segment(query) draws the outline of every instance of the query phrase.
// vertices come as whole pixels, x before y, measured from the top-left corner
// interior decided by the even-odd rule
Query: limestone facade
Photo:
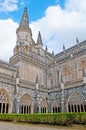
[[[60,112],[82,112],[86,111],[86,41],[84,41],[80,43],[78,43],[74,46],[66,50],[65,49],[60,53],[56,55],[49,53],[47,47],[44,50],[40,31],[38,34],[37,43],[33,40],[31,30],[29,26],[29,22],[28,17],[27,8],[25,8],[24,11],[20,24],[16,31],[17,38],[16,45],[14,49],[13,56],[10,58],[9,63],[3,62],[5,61],[0,60],[0,113],[21,113],[25,114],[36,113],[41,112],[39,113],[53,112],[51,113]]]

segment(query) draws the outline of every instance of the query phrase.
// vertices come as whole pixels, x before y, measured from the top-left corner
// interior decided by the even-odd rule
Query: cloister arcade
[[[69,96],[65,106],[66,110],[66,112],[86,112],[86,105],[84,96],[79,92],[75,90],[69,94],[71,95]],[[0,89],[0,113],[10,113],[12,112],[11,107],[12,109],[12,103],[10,99],[10,97],[7,91],[3,89]],[[33,106],[34,108],[33,103],[31,97],[26,93],[27,94],[23,94],[20,99],[19,112],[19,113],[24,114],[29,114],[33,113],[33,109],[34,111]],[[53,100],[53,102],[51,102],[51,111],[52,113],[56,113],[61,112],[60,105],[57,100]],[[48,111],[48,103],[45,99],[42,99],[41,103],[40,101],[40,112],[43,113],[47,113]]]
[[[67,107],[66,105],[67,109],[67,112],[86,112],[86,106],[84,98],[79,92],[75,91],[73,91],[69,97],[67,103]]]

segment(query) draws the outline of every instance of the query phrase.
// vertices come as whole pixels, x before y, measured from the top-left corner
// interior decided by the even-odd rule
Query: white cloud
[[[5,11],[6,13],[6,11],[10,12],[18,9],[17,2],[18,4],[18,0],[4,0],[0,2],[0,11]]]
[[[45,12],[45,16],[37,21],[31,23],[31,27],[33,32],[33,36],[35,40],[37,36],[37,31],[41,31],[43,38],[44,44],[48,45],[49,50],[54,50],[56,54],[57,53],[62,50],[63,43],[67,48],[68,48],[73,45],[74,45],[76,41],[75,42],[76,37],[78,37],[80,41],[85,40],[86,38],[86,0],[66,0],[65,4],[65,8],[63,9],[59,6],[61,5],[52,6],[48,7],[46,11]]]
[[[13,21],[14,20],[8,19],[6,20],[0,20],[0,59],[8,61],[9,59],[10,56],[11,58],[13,51],[13,49],[16,44],[16,29],[18,26],[18,24]]]
[[[57,53],[62,50],[63,43],[67,49],[68,48],[76,43],[75,39],[78,37],[80,41],[86,40],[86,4],[86,0],[67,0],[65,4],[65,8],[63,9],[58,5],[48,7],[46,11],[45,12],[45,16],[40,19],[36,21],[31,23],[30,26],[32,30],[33,34],[33,38],[34,38],[36,42],[38,30],[39,31],[40,29],[43,39],[44,46],[46,46],[47,45],[50,51],[54,50],[55,53]],[[0,20],[0,55],[0,59],[5,60],[7,61],[12,55],[14,47],[16,44],[16,32],[15,34],[16,29],[18,26],[19,25],[12,20],[10,19],[7,20]]]
[[[66,2],[65,6],[68,11],[72,11],[75,10],[81,13],[82,11],[82,13],[86,12],[86,1],[84,0],[66,0]]]

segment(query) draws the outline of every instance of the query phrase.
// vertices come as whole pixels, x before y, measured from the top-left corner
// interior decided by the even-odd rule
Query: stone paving
[[[43,126],[39,125],[34,125],[30,124],[32,125],[22,124],[14,124],[7,122],[9,123],[5,122],[0,122],[0,130],[56,130],[58,129],[53,127],[55,126],[51,127],[49,125],[49,129],[48,126],[45,126],[41,125]],[[62,130],[62,129],[61,128],[61,130]]]
[[[51,125],[52,126],[48,125],[38,125],[34,124],[36,125],[30,124],[17,124],[6,122],[0,122],[0,130],[86,130],[86,125],[75,125],[71,127],[59,126],[57,126]]]

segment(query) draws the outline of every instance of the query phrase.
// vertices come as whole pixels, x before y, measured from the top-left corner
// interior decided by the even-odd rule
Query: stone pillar
[[[48,93],[47,101],[48,103],[48,111],[46,112],[51,113],[51,105],[50,98],[50,94]]]
[[[36,84],[35,95],[34,100],[35,104],[34,102],[34,113],[39,113],[39,103],[38,101],[39,95],[38,96],[39,91],[38,93],[39,86],[37,82]]]
[[[61,77],[60,72],[60,68],[57,68],[57,72],[56,70],[57,74],[57,85],[60,85],[60,75]]]
[[[48,113],[51,113],[51,107],[50,100],[48,100]]]
[[[60,89],[61,98],[60,96],[61,102],[61,112],[64,112],[64,85],[65,84],[61,83],[61,91]]]
[[[13,105],[13,111],[11,112],[19,114],[19,101],[18,97],[19,93],[19,78],[16,78],[16,84],[14,92],[14,96]]]
[[[3,104],[2,102],[1,109],[1,114],[3,111]]]
[[[38,105],[39,103],[39,113],[41,113],[41,105],[39,101]]]
[[[7,103],[5,103],[5,112],[3,113],[6,113],[6,109]]]

